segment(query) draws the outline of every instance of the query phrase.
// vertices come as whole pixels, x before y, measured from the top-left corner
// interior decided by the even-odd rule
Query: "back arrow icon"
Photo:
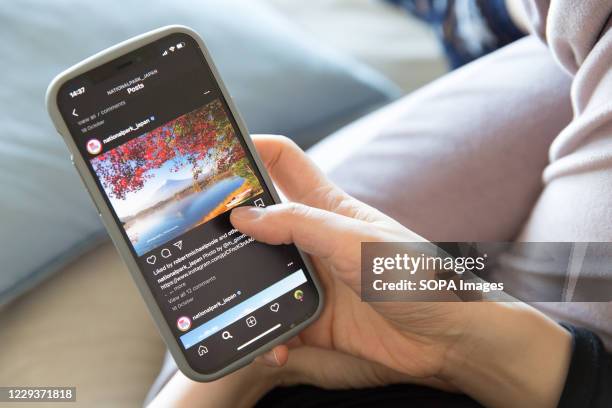
[[[76,117],[80,116],[76,113],[76,108],[74,108],[72,112],[72,115]]]

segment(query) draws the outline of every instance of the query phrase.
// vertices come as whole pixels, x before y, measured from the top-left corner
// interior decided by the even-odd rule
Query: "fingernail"
[[[263,208],[256,207],[246,206],[235,208],[232,212],[232,217],[237,220],[244,221],[252,221],[262,216],[264,212]]]
[[[274,350],[267,352],[262,356],[262,357],[265,362],[270,365],[274,366],[278,366],[280,365],[278,359]]]

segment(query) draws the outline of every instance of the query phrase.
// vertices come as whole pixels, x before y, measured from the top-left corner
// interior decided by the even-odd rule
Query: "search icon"
[[[224,331],[222,334],[222,338],[225,340],[227,340],[233,338],[233,337],[229,331]]]

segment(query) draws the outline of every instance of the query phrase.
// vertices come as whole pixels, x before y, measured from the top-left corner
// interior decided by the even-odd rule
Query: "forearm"
[[[443,378],[467,394],[489,407],[556,407],[564,386],[572,350],[572,336],[561,326],[532,308],[518,303],[484,303],[461,305],[463,307],[471,307],[470,313],[473,317],[463,336],[447,353]]]
[[[265,393],[274,387],[275,383],[271,369],[258,365],[251,365],[211,383],[200,383],[192,381],[178,371],[152,402],[148,407],[229,407],[244,408],[253,406]]]

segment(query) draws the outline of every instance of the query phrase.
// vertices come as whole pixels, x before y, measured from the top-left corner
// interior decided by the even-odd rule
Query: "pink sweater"
[[[595,170],[609,170],[612,164],[612,2],[605,0],[555,0],[552,5],[550,0],[523,0],[531,20],[533,31],[548,45],[559,64],[574,77],[571,90],[572,105],[574,113],[574,120],[556,139],[550,149],[550,164],[544,175],[545,182],[550,182],[560,175]],[[600,237],[579,237],[584,240],[612,239],[612,235],[608,234]],[[609,218],[607,232],[612,231],[612,218]],[[605,220],[591,220],[597,224]],[[608,174],[612,185],[612,173]]]
[[[612,18],[612,0],[523,0],[532,24],[532,29],[548,46],[557,62],[572,76],[571,95],[573,119],[556,137],[549,149],[549,164],[544,172],[545,191],[533,210],[531,219],[522,235],[532,240],[585,241],[612,242]],[[604,303],[587,303],[539,304],[539,308],[562,320],[569,320],[597,331],[603,338],[608,349],[612,350],[612,302]],[[612,264],[605,275],[585,277],[593,284],[610,286],[612,280]]]

